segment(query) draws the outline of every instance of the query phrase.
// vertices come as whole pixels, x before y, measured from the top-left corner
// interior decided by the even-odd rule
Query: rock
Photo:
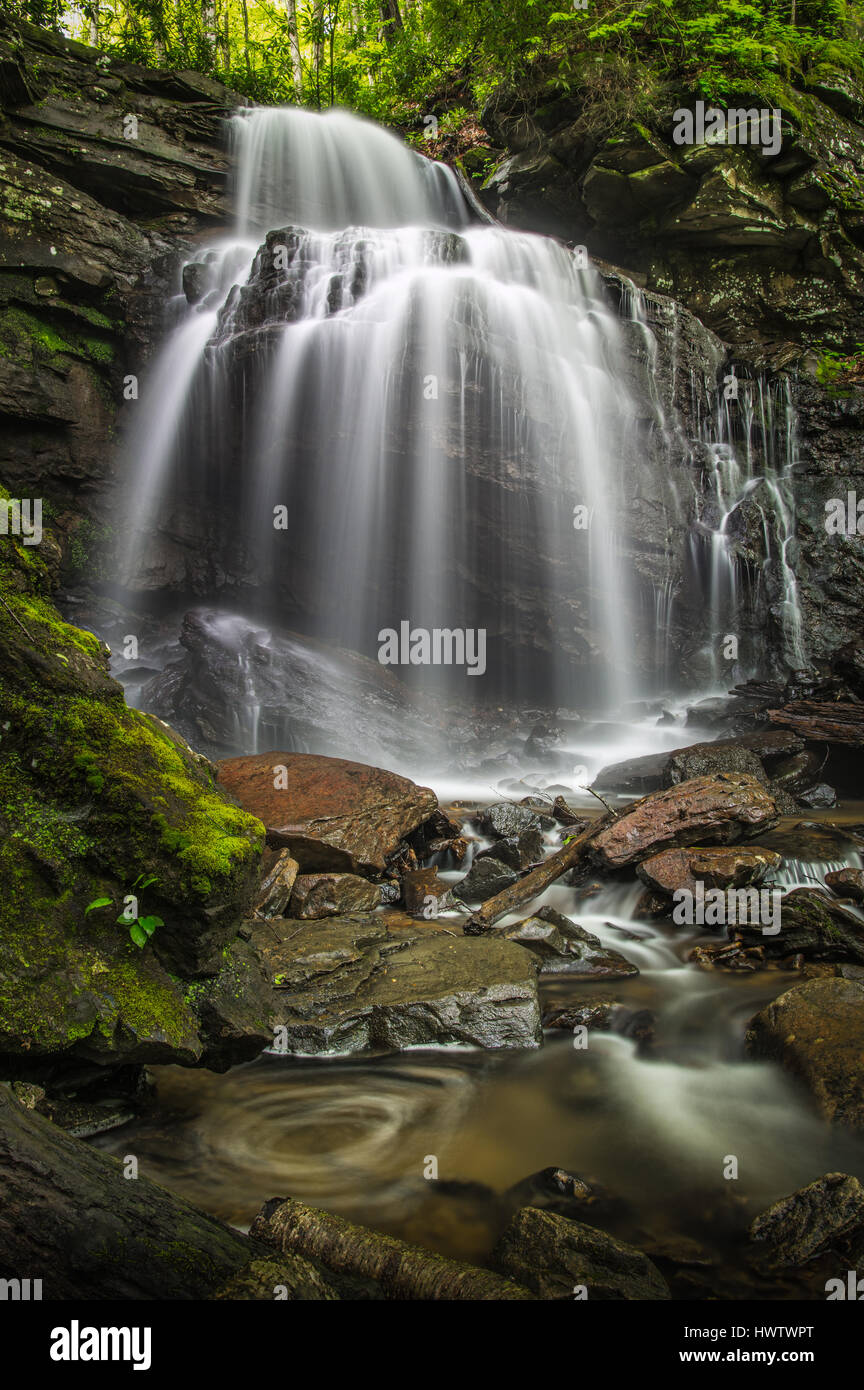
[[[857,903],[864,903],[864,870],[849,868],[827,872],[823,878],[827,886],[836,894],[841,897],[851,898]]]
[[[397,853],[402,840],[438,809],[435,793],[393,773],[346,760],[307,754],[275,752],[225,760],[218,764],[220,783],[265,824],[270,846],[288,848],[304,873],[327,871],[374,874],[383,872],[388,858]],[[275,788],[274,780],[284,783],[285,790]]]
[[[552,816],[560,824],[568,827],[576,834],[587,828],[588,823],[587,819],[581,817],[569,807],[562,795],[556,795],[552,809]]]
[[[864,1189],[856,1177],[840,1173],[829,1173],[790,1195],[776,1202],[754,1219],[749,1230],[751,1240],[768,1244],[773,1262],[782,1265],[799,1265],[844,1242],[864,1227]]]
[[[300,876],[296,879],[287,916],[303,919],[318,919],[371,910],[380,903],[380,888],[367,880],[353,874],[320,873]]]
[[[493,857],[478,857],[465,877],[453,889],[454,895],[465,902],[481,902],[493,897],[516,881],[520,874],[507,864]]]
[[[264,919],[286,915],[286,911],[299,870],[299,866],[288,850],[282,850],[277,853],[269,852],[271,862],[262,880],[255,906],[255,909]]]
[[[825,783],[819,783],[796,793],[797,800],[804,805],[813,809],[830,808],[837,804],[837,795],[835,789]]]
[[[552,908],[543,906],[536,913],[513,926],[498,930],[505,938],[529,949],[542,957],[542,973],[559,973],[564,971],[600,978],[624,977],[639,974],[638,968],[614,950],[604,947],[600,939]]]
[[[773,784],[794,795],[813,787],[824,763],[824,756],[810,749],[805,749],[790,757],[782,759],[771,767],[771,776]]]
[[[768,779],[765,762],[771,767],[770,777],[775,778],[775,759],[799,754],[804,747],[802,738],[791,731],[777,729],[741,735],[735,738],[699,743],[662,753],[638,757],[604,767],[597,776],[593,785],[596,790],[638,794],[643,795],[662,788],[673,786],[688,778],[718,772],[744,771],[756,776],[761,782]]]
[[[313,1054],[456,1044],[491,1048],[538,1046],[541,1038],[536,969],[529,955],[507,941],[457,936],[428,924],[370,914],[328,919],[299,927],[288,919],[282,925],[284,940],[277,939],[281,923],[255,929],[253,939],[259,946],[275,991],[276,1020],[286,1028],[287,1051]]]
[[[583,1001],[565,1007],[553,1006],[547,1009],[542,1016],[543,1027],[552,1030],[571,1031],[579,1027],[605,1032],[610,1031],[634,1038],[638,1043],[647,1043],[653,1040],[656,1020],[655,1015],[648,1009],[636,1010],[613,997],[593,995]]]
[[[450,886],[440,879],[437,869],[432,866],[418,870],[406,872],[402,878],[402,895],[406,912],[413,917],[422,917],[428,920],[435,917],[450,906],[452,896]]]
[[[787,727],[798,732],[804,739],[843,746],[864,747],[864,704],[845,703],[840,701],[822,703],[818,701],[802,700],[790,704],[781,709],[772,709],[767,712],[767,718],[773,723]]]
[[[486,833],[502,839],[508,839],[526,831],[540,831],[542,822],[539,814],[531,808],[503,801],[486,808],[481,817],[481,825]]]
[[[593,1227],[553,1213],[526,1206],[513,1217],[493,1251],[492,1260],[494,1267],[546,1300],[573,1300],[575,1290],[581,1287],[589,1300],[663,1300],[670,1298],[668,1286],[652,1262],[640,1251]]]
[[[831,1123],[857,1130],[864,1130],[864,983],[840,978],[816,979],[786,991],[752,1019],[745,1040],[750,1056],[776,1061],[806,1086],[824,1117]]]
[[[665,848],[699,842],[729,844],[772,828],[779,819],[775,800],[754,777],[738,773],[694,778],[664,791],[653,793],[620,816],[596,837],[591,848],[606,868],[618,868],[647,858]]]
[[[694,890],[697,881],[701,881],[706,888],[742,887],[761,884],[768,874],[776,870],[782,862],[781,856],[774,851],[755,848],[722,848],[706,849],[692,848],[667,850],[644,861],[636,867],[638,875],[650,888],[669,895],[680,889]]]
[[[730,928],[730,933],[746,945],[758,945],[771,957],[800,956],[809,961],[818,960],[842,961],[864,964],[864,921],[818,889],[800,888],[788,893],[780,900],[779,934],[765,936],[759,926],[739,925]]]
[[[517,835],[496,841],[494,845],[475,854],[474,864],[485,858],[493,858],[518,872],[524,870],[541,861],[544,856],[544,843],[540,830],[526,830]]]

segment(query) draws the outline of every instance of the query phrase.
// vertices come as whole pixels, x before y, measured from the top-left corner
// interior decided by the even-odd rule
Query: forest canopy
[[[258,103],[298,102],[316,109],[338,104],[411,129],[431,107],[454,131],[502,82],[517,83],[538,70],[565,91],[580,87],[602,60],[635,81],[680,81],[696,94],[718,99],[746,83],[770,96],[778,81],[798,80],[818,69],[841,69],[860,75],[864,0],[690,0],[502,0],[305,0],[84,0],[73,6],[54,0],[10,0],[12,12],[43,27],[56,29],[135,63],[195,70],[218,78]]]

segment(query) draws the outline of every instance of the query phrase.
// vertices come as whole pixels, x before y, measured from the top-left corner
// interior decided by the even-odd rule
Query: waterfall
[[[212,595],[225,586],[255,604],[257,611],[377,661],[385,632],[445,633],[453,656],[441,670],[418,669],[415,647],[396,673],[410,683],[480,698],[458,658],[460,634],[482,634],[494,689],[572,707],[587,693],[608,707],[627,695],[630,650],[628,577],[620,558],[620,459],[635,411],[623,383],[616,318],[605,302],[601,278],[556,241],[475,222],[453,171],[419,156],[382,129],[345,113],[251,108],[230,122],[236,222],[234,236],[200,249],[183,271],[177,322],[151,372],[138,436],[132,440],[124,582],[133,591],[161,586],[167,575],[181,588],[192,566],[178,538],[198,524],[208,542],[191,586]]]

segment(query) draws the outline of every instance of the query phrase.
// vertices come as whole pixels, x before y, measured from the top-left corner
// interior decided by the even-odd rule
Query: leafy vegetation
[[[138,895],[158,881],[157,876],[140,874],[133,883],[130,892],[124,899],[123,910],[117,918],[117,923],[127,927],[133,944],[142,949],[158,926],[164,926],[163,918],[155,915],[141,915],[138,909]],[[114,899],[110,897],[100,897],[90,902],[85,910],[85,916],[91,912],[114,904]]]
[[[307,0],[81,0],[71,7],[54,0],[11,0],[10,10],[38,24],[60,29],[134,63],[192,69],[217,77],[260,103],[299,102],[316,108],[343,105],[416,131],[425,113],[449,114],[451,125],[470,118],[501,82],[517,83],[538,69],[559,88],[582,91],[596,80],[598,67],[643,89],[671,80],[697,95],[718,99],[748,84],[767,96],[781,83],[822,69],[864,73],[860,42],[864,19],[863,0],[716,0],[708,7],[700,0],[585,0],[506,0]]]

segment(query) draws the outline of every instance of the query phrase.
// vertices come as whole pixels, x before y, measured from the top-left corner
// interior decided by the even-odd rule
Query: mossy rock
[[[109,675],[107,650],[96,637],[62,622],[50,598],[60,551],[46,530],[40,545],[26,546],[19,537],[0,535],[0,1010],[0,1053],[7,1058],[87,1057],[105,1062],[156,1061],[194,1062],[213,1053],[219,1066],[256,1054],[270,1036],[264,996],[255,990],[262,978],[250,948],[236,937],[257,879],[264,827],[216,787],[212,766],[161,721],[126,707],[121,688]],[[163,919],[142,950],[117,918],[141,876],[156,880],[142,890],[137,912]],[[112,902],[89,912],[88,905],[103,897]]]

